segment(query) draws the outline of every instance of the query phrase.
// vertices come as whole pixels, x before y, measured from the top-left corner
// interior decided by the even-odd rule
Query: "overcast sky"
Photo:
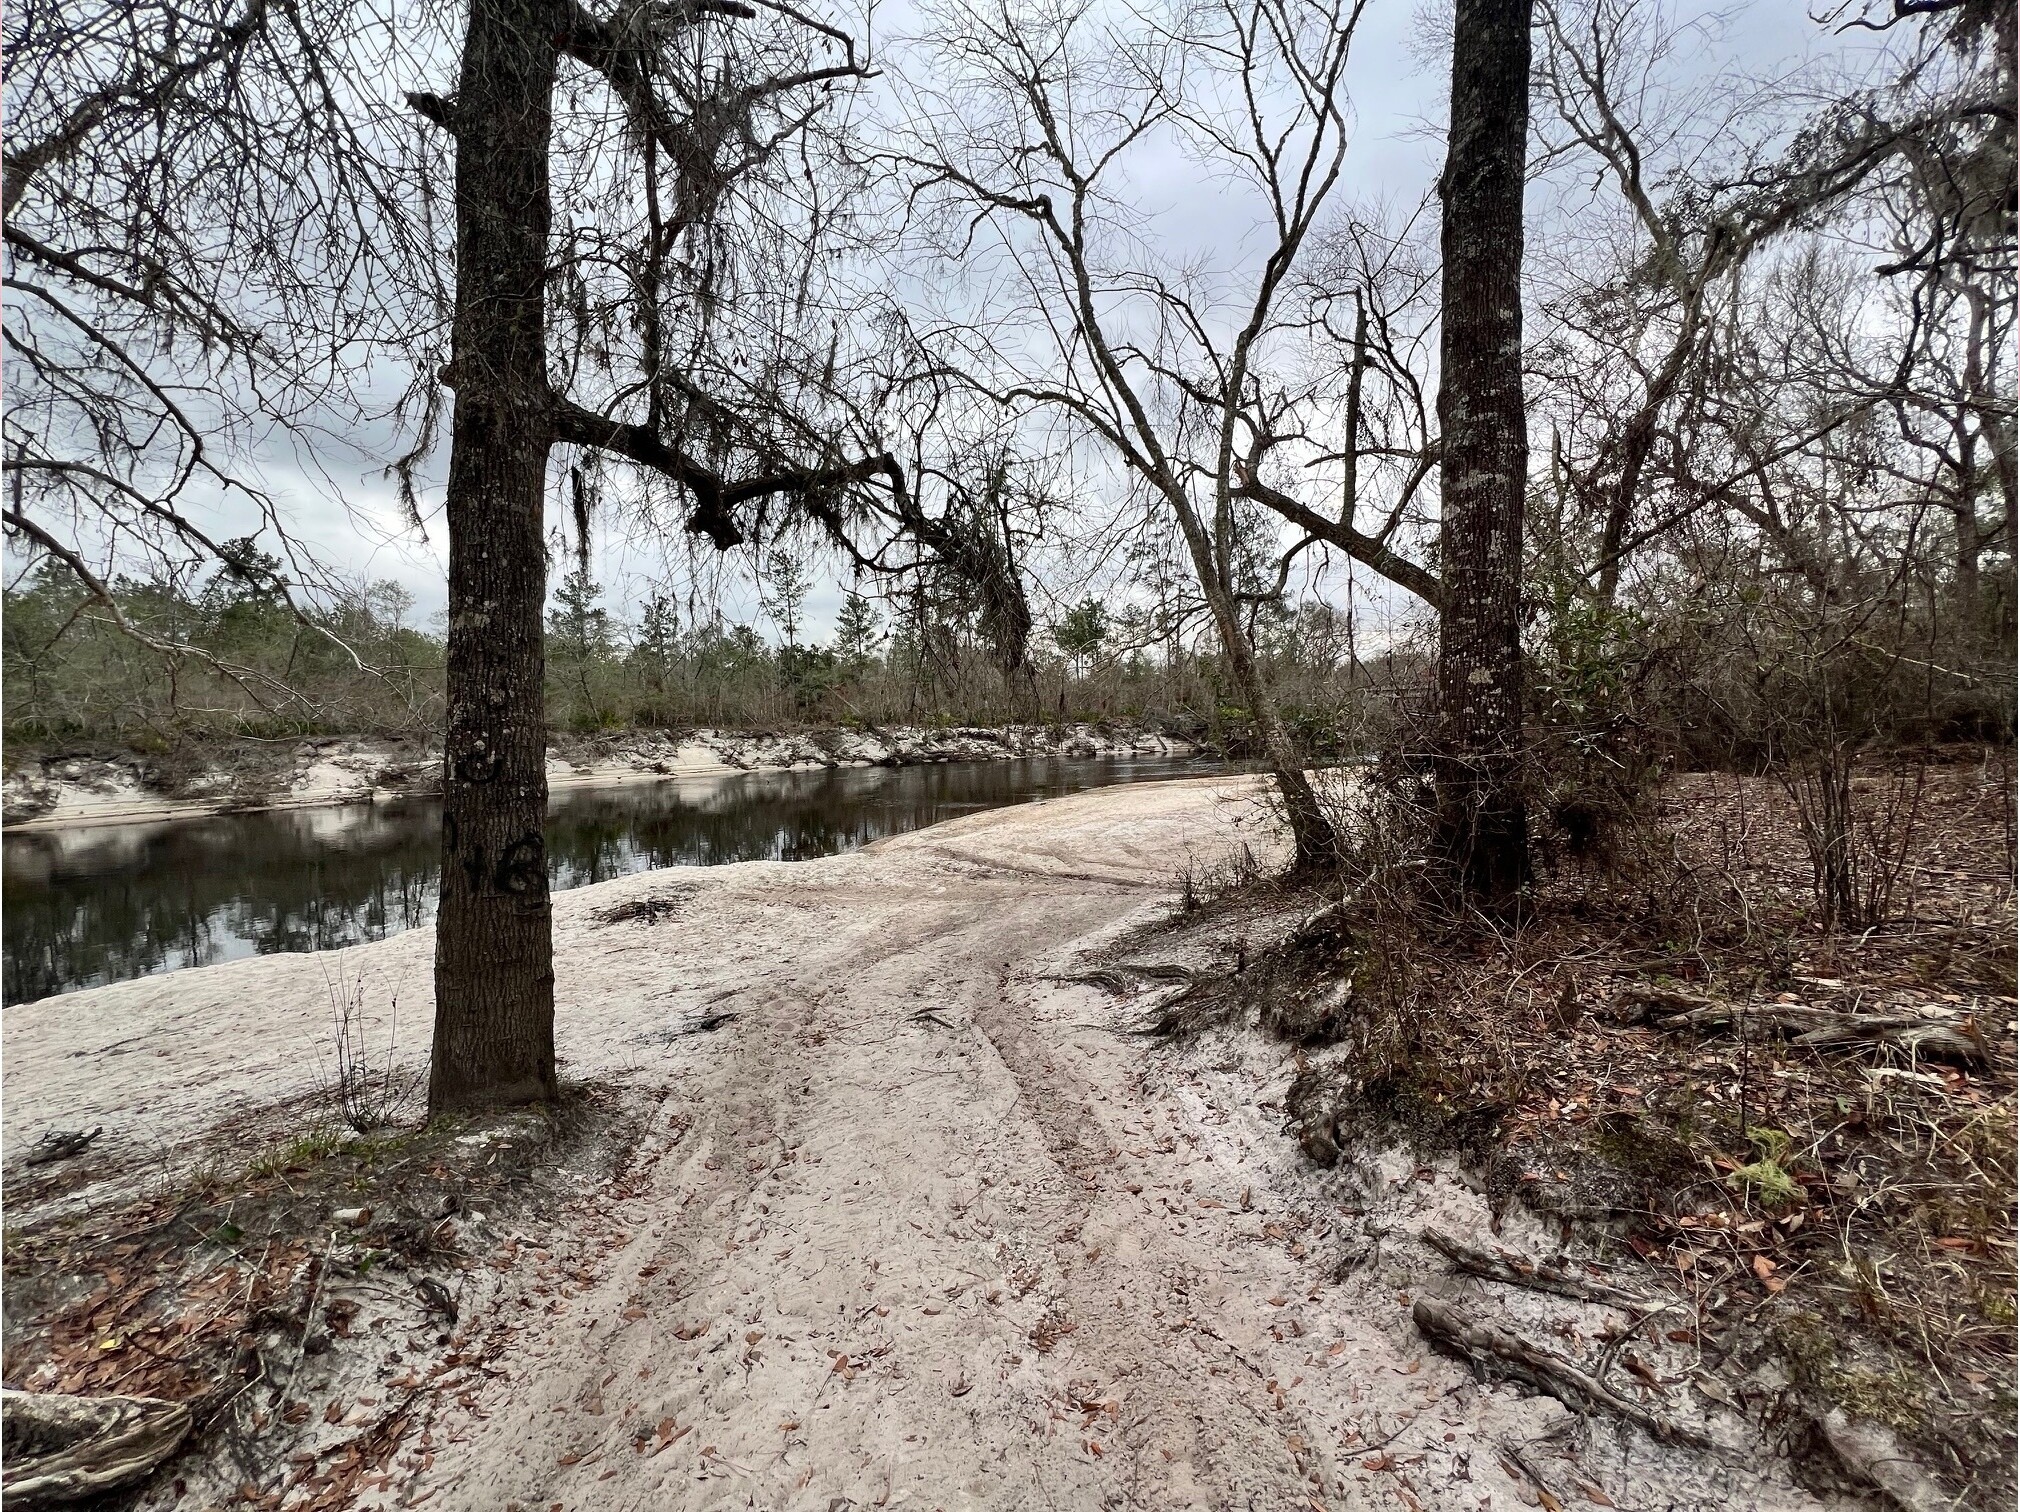
[[[440,612],[445,598],[446,533],[437,512],[429,514],[425,540],[405,525],[396,490],[384,473],[385,460],[396,448],[391,426],[374,425],[359,432],[364,449],[354,453],[332,446],[311,460],[288,443],[263,452],[257,465],[270,489],[283,501],[303,543],[349,573],[398,582],[413,594],[422,621]],[[1434,178],[1442,152],[1445,10],[1413,0],[1369,0],[1350,73],[1354,134],[1341,201],[1415,201]],[[1677,7],[1677,18],[1701,23],[1687,52],[1674,61],[1680,82],[1739,70],[1755,78],[1778,74],[1805,60],[1838,55],[1854,70],[1873,44],[1832,35],[1816,25],[1799,0],[1755,0],[1718,9]],[[1165,233],[1237,259],[1252,229],[1192,167],[1173,156],[1162,176],[1153,163],[1135,179]],[[614,608],[629,612],[668,570],[661,544],[602,532],[594,567]],[[842,589],[829,579],[812,596],[807,636],[818,640],[828,634]],[[724,611],[730,619],[758,619],[756,597],[732,578],[725,590]],[[880,34],[903,32],[904,16],[885,6],[877,15]],[[228,535],[245,517],[228,510],[221,524]],[[1342,577],[1334,573],[1324,591],[1338,598]],[[446,456],[437,454],[431,468],[438,478]]]

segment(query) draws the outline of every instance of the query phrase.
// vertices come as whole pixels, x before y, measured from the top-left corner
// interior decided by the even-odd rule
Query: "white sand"
[[[1149,783],[979,814],[823,861],[648,873],[557,896],[559,1043],[566,1076],[624,1083],[660,1101],[642,1151],[617,1183],[585,1193],[541,1252],[504,1243],[461,1286],[466,1352],[487,1362],[436,1389],[384,1487],[359,1505],[500,1508],[1509,1508],[1540,1499],[1503,1464],[1511,1446],[1567,1505],[1816,1507],[1725,1422],[1726,1456],[1664,1450],[1610,1423],[1578,1427],[1555,1402],[1488,1387],[1422,1346],[1406,1310],[1420,1284],[1455,1290],[1413,1238],[1426,1220],[1479,1234],[1485,1206],[1446,1172],[1390,1157],[1349,1173],[1315,1173],[1278,1128],[1288,1055],[1243,1035],[1181,1053],[1117,1033],[1129,1013],[1093,988],[1056,981],[1081,952],[1166,911],[1183,857],[1221,849],[1257,821],[1242,782]],[[306,1093],[327,1016],[326,976],[358,977],[380,1009],[397,992],[404,1045],[426,1044],[431,930],[324,956],[276,956],[121,984],[6,1010],[4,1135],[12,1148],[42,1127],[102,1124],[123,1147],[189,1147],[225,1112]],[[1585,1353],[1604,1310],[1521,1295],[1533,1335],[1567,1319]],[[681,894],[678,914],[655,925],[593,926],[591,913],[651,893]],[[360,1290],[361,1329],[415,1330],[383,1287]],[[1706,1406],[1679,1377],[1661,1408],[1690,1418]],[[738,1015],[711,1034],[676,1034],[704,1009]],[[1348,1250],[1369,1260],[1342,1281],[1333,1273]]]

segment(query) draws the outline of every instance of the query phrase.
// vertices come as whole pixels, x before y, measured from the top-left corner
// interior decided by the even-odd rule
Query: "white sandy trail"
[[[1336,1283],[1340,1239],[1369,1222],[1339,1205],[1344,1187],[1305,1168],[1265,1102],[1288,1070],[1274,1048],[1217,1068],[1115,1033],[1117,1009],[1092,988],[1055,981],[1079,952],[1164,909],[1186,851],[1225,847],[1244,812],[1237,784],[1186,782],[1124,787],[972,816],[826,861],[645,874],[558,897],[560,1042],[568,1073],[668,1087],[642,1154],[615,1185],[586,1195],[545,1252],[505,1246],[464,1320],[493,1339],[484,1375],[440,1401],[372,1504],[464,1509],[857,1508],[1467,1508],[1537,1503],[1505,1465],[1511,1444],[1571,1499],[1582,1481],[1625,1506],[1815,1505],[1728,1462],[1687,1459],[1602,1426],[1573,1459],[1556,1403],[1477,1387],[1459,1367],[1425,1352],[1405,1310],[1417,1275],[1380,1262]],[[136,982],[6,1012],[6,1130],[102,1121],[124,1138],[172,1141],[199,1132],[226,1096],[250,1106],[300,1091],[334,959],[283,957]],[[1406,1162],[1364,1175],[1397,1228],[1480,1222],[1478,1200]],[[420,931],[343,955],[380,1001],[394,987],[420,1044],[431,934]],[[588,915],[628,896],[682,892],[677,914],[658,923],[592,927]],[[704,1010],[738,1015],[708,1034],[676,1033]]]

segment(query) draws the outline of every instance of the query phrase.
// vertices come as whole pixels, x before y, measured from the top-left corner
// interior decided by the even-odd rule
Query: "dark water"
[[[440,810],[432,800],[409,801],[8,835],[4,837],[4,1001],[11,1004],[117,980],[267,953],[326,949],[395,934],[431,919],[436,899]],[[654,868],[829,855],[965,813],[1125,782],[1199,774],[1212,769],[1197,761],[1150,759],[1130,761],[1028,760],[746,775],[560,793],[551,801],[547,831],[551,881],[558,890]]]

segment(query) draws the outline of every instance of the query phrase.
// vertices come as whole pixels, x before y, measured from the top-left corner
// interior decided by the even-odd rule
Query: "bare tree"
[[[117,572],[181,575],[213,563],[292,606],[304,634],[332,636],[313,604],[341,597],[345,586],[304,548],[288,506],[262,483],[253,447],[273,432],[310,448],[361,414],[356,393],[360,353],[414,323],[414,280],[429,275],[428,247],[405,218],[400,143],[357,82],[381,65],[390,42],[345,0],[276,5],[264,0],[62,4],[25,0],[6,15],[8,135],[5,156],[5,532],[33,558],[59,562],[89,594],[80,616],[110,624],[172,662],[195,662],[273,713],[304,713],[306,695],[269,672],[232,664],[127,615],[111,590]],[[257,536],[279,554],[280,571],[221,539]],[[220,510],[235,511],[256,530],[215,528]]]
[[[1973,6],[1916,7],[1888,21],[1918,21],[1890,82],[1852,89],[1795,75],[1751,82],[1728,73],[1681,88],[1671,76],[1693,38],[1658,8],[1601,0],[1553,0],[1539,9],[1544,45],[1537,67],[1543,169],[1569,168],[1582,187],[1594,162],[1613,202],[1580,189],[1561,244],[1557,282],[1542,304],[1551,324],[1538,350],[1553,433],[1552,476],[1597,536],[1572,551],[1599,604],[1614,604],[1631,561],[1707,509],[1736,516],[1821,592],[1829,574],[1811,533],[1784,515],[1767,480],[1773,469],[1865,424],[1874,403],[1925,403],[1931,376],[1913,352],[1951,340],[1940,331],[1959,284],[1975,281],[1988,316],[2010,278],[2012,129],[2010,57]],[[1780,437],[1754,423],[1767,393],[1739,394],[1764,324],[1760,293],[1835,239],[1845,248],[1887,246],[1880,278],[1915,289],[1903,299],[1849,282],[1837,289],[1893,347],[1861,377],[1812,394],[1821,403]],[[1987,459],[2000,456],[1996,418],[1988,418]],[[1981,378],[1979,412],[1996,411]]]
[[[1298,321],[1307,333],[1299,357],[1308,374],[1306,390],[1252,441],[1241,492],[1298,529],[1301,538],[1283,555],[1285,565],[1313,544],[1328,546],[1436,611],[1443,600],[1435,561],[1436,511],[1428,505],[1439,457],[1433,362],[1438,314],[1436,249],[1421,244],[1428,199],[1395,225],[1385,212],[1354,209],[1325,227],[1303,284]],[[1272,454],[1319,435],[1336,414],[1341,449],[1307,454],[1295,472]],[[1342,472],[1337,511],[1305,479],[1337,461]]]
[[[1224,0],[1214,5],[1130,12],[953,10],[935,16],[906,89],[899,158],[940,235],[937,250],[970,270],[935,318],[920,318],[921,338],[942,369],[1018,414],[1062,419],[1177,526],[1234,686],[1248,707],[1288,814],[1300,867],[1328,865],[1339,847],[1258,661],[1247,620],[1259,586],[1240,580],[1244,549],[1267,516],[1256,511],[1274,455],[1307,445],[1296,419],[1314,395],[1279,388],[1274,365],[1287,340],[1289,293],[1346,161],[1345,80],[1360,4],[1292,5],[1283,0]],[[1251,266],[1210,272],[1145,247],[1126,188],[1133,167],[1162,153],[1187,156],[1257,205],[1267,234]]]

